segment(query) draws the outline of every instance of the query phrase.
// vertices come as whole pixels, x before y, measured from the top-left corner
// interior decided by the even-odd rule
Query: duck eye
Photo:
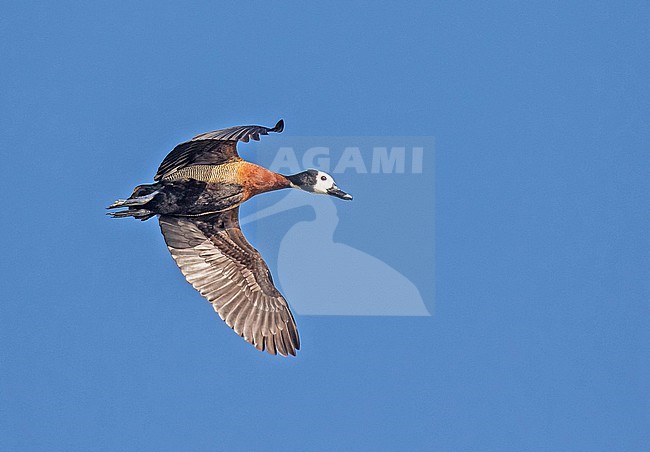
[[[325,175],[321,176],[321,180],[324,181],[328,180],[327,179],[327,176],[323,176]]]

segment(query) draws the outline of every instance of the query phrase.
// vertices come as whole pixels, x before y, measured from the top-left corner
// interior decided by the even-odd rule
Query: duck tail
[[[107,215],[116,218],[133,217],[142,221],[146,220],[156,215],[152,210],[147,209],[147,205],[159,192],[162,185],[158,183],[154,184],[137,186],[130,197],[125,200],[117,200],[106,208],[109,209],[114,209],[126,207],[126,210],[112,212],[108,212]]]

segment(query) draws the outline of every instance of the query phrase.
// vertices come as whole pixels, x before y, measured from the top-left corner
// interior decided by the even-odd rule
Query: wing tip
[[[269,130],[272,132],[281,133],[284,129],[284,120],[282,119],[280,119],[272,129]]]
[[[262,337],[260,342],[249,342],[260,351],[265,351],[269,354],[275,356],[280,355],[284,357],[292,356],[297,357],[297,352],[300,348],[300,344],[293,343],[290,337],[283,337],[283,333],[280,329],[276,334],[272,334]]]

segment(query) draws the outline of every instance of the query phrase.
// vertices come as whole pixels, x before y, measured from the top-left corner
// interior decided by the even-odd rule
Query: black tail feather
[[[109,209],[113,209],[126,207],[129,209],[113,212],[108,213],[111,217],[116,218],[133,217],[144,221],[157,214],[146,208],[147,205],[155,196],[163,185],[159,184],[152,184],[150,185],[145,185],[137,186],[130,197],[125,200],[118,200],[106,208]]]
[[[144,221],[156,215],[155,213],[149,210],[145,209],[136,209],[131,208],[122,211],[110,212],[106,213],[113,218],[118,218],[133,217],[142,221]]]

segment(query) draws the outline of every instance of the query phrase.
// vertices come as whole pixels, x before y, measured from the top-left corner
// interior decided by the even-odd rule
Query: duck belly
[[[218,183],[212,183],[190,179],[180,179],[173,181],[163,181],[158,183],[138,186],[127,200],[121,201],[121,205],[114,207],[128,207],[128,210],[121,212],[119,216],[133,216],[143,220],[155,215],[196,216],[227,210],[241,204],[244,198],[244,188],[238,184]]]

